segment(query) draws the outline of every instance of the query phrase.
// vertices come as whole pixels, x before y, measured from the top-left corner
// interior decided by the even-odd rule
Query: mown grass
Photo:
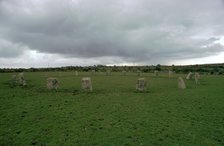
[[[148,87],[146,92],[135,92],[135,85],[137,77],[135,73],[130,73],[126,76],[122,76],[121,73],[113,73],[112,76],[106,76],[102,73],[97,73],[93,76],[88,73],[82,73],[77,77],[74,72],[51,72],[47,73],[24,73],[28,83],[28,87],[24,88],[19,87],[11,88],[8,84],[12,74],[8,73],[0,74],[0,117],[1,121],[0,134],[0,145],[47,145],[51,146],[60,145],[76,145],[80,146],[85,145],[103,145],[107,146],[122,145],[128,145],[132,146],[141,145],[145,146],[152,145],[168,145],[172,146],[179,145],[204,145],[224,145],[224,76],[202,76],[201,84],[197,85],[192,81],[186,81],[187,89],[181,90],[177,88],[177,77],[186,75],[176,75],[169,79],[166,74],[155,77],[151,74],[142,74],[148,80]],[[46,88],[46,76],[55,76],[60,80],[61,88],[57,91],[48,91]],[[93,92],[82,92],[80,83],[83,76],[91,76],[93,85]]]

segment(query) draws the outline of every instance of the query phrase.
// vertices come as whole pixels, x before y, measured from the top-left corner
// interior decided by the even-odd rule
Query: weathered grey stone
[[[19,73],[17,76],[17,84],[21,86],[26,86],[27,85],[26,82],[24,75],[24,73]]]
[[[200,75],[197,71],[195,74],[195,82],[196,84],[200,84]]]
[[[137,81],[136,86],[136,90],[141,91],[145,91],[146,89],[147,82],[146,82],[145,78],[139,78]]]
[[[20,86],[26,86],[27,85],[26,81],[24,77],[24,73],[20,73],[16,75],[12,75],[11,80],[11,86],[15,86],[19,85]]]
[[[191,72],[189,72],[186,78],[188,80],[192,79],[193,77],[193,73]]]
[[[155,70],[157,71],[154,71],[154,76],[158,76],[159,75],[159,71]]]
[[[56,91],[59,87],[59,83],[58,79],[53,77],[49,77],[48,79],[47,77],[47,87],[49,90],[56,89]]]
[[[182,77],[179,77],[178,80],[178,88],[183,89],[187,88],[186,87],[185,83]]]
[[[82,80],[82,89],[86,91],[92,91],[92,87],[91,78],[89,77],[83,77]]]

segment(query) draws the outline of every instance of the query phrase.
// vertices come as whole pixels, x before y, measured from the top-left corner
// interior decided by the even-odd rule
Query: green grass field
[[[146,92],[136,92],[135,87],[136,80],[139,78],[136,74],[130,73],[126,76],[122,76],[121,73],[112,73],[112,76],[106,76],[102,73],[97,73],[93,76],[88,73],[80,73],[80,76],[75,76],[74,72],[52,72],[48,73],[24,73],[29,87],[23,88],[19,87],[11,88],[8,83],[11,78],[12,74],[8,73],[0,74],[0,145],[19,145],[23,146],[34,145],[41,145],[54,146],[58,145],[97,146],[115,146],[119,145],[142,146],[154,145],[159,146],[191,146],[198,145],[203,146],[220,145],[224,145],[224,76],[202,76],[201,84],[197,85],[192,81],[186,81],[187,89],[183,90],[177,88],[177,77],[187,75],[176,75],[171,78],[164,74],[158,77],[154,77],[153,74],[142,74],[148,80],[148,87]],[[50,91],[46,89],[46,75],[57,77],[61,83],[59,91]],[[81,89],[81,77],[92,76],[93,92],[83,92]]]

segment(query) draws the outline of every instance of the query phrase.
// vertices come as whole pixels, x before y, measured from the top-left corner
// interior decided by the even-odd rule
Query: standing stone
[[[126,76],[126,71],[124,69],[122,72],[123,77],[124,76]]]
[[[75,75],[78,76],[78,71],[75,71]]]
[[[27,85],[26,81],[24,77],[24,73],[20,73],[17,75],[12,75],[11,80],[11,86],[13,87],[18,85],[21,86],[26,86]]]
[[[55,89],[56,91],[59,87],[59,83],[58,79],[53,77],[49,77],[48,79],[47,77],[47,88],[50,90]]]
[[[182,77],[179,77],[178,80],[178,88],[183,89],[187,88],[186,87],[185,83]]]
[[[186,78],[188,80],[192,79],[193,75],[193,73],[191,72],[189,72]]]
[[[22,86],[26,86],[26,84],[27,86],[26,81],[24,77],[24,73],[20,73],[19,75],[18,73],[17,80],[18,85]]]
[[[199,82],[200,78],[200,75],[197,71],[195,74],[195,82],[196,84],[200,84],[200,80]]]
[[[168,75],[169,73],[169,78],[172,77],[173,72],[169,70]]]
[[[106,73],[107,76],[111,76],[111,71],[109,70],[107,70]]]
[[[141,76],[142,72],[141,74],[141,71],[138,70],[137,72],[137,76]]]
[[[137,81],[136,86],[136,90],[141,91],[147,90],[146,89],[146,87],[147,83],[145,79],[146,78],[139,78]]]
[[[158,76],[159,72],[160,71],[155,70],[154,72],[154,76]]]
[[[82,89],[86,91],[92,91],[92,87],[91,78],[89,77],[83,77],[82,80]]]

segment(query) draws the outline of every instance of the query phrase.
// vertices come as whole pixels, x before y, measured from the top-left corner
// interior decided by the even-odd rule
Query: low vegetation
[[[80,72],[78,77],[72,70],[67,72],[25,72],[24,75],[27,82],[27,86],[10,86],[10,82],[11,76],[15,73],[0,73],[0,117],[1,121],[0,132],[0,145],[45,145],[49,146],[62,145],[86,145],[90,146],[95,145],[99,146],[104,145],[108,146],[121,145],[139,146],[158,145],[224,145],[224,97],[224,77],[220,75],[202,75],[199,86],[192,80],[185,80],[186,89],[178,89],[177,78],[180,76],[185,79],[186,74],[175,74],[171,77],[168,77],[168,73],[159,74],[158,78],[151,73],[143,73],[141,77],[145,78],[147,82],[147,89],[143,92],[135,91],[135,84],[139,76],[135,73],[127,72],[125,76],[120,72],[112,72],[112,76],[107,76],[102,72],[97,72],[93,75],[89,72]],[[93,89],[93,92],[86,92],[81,89],[81,78],[87,76],[91,77]],[[46,81],[47,77],[57,77],[60,83],[58,90],[48,90],[46,86]]]

